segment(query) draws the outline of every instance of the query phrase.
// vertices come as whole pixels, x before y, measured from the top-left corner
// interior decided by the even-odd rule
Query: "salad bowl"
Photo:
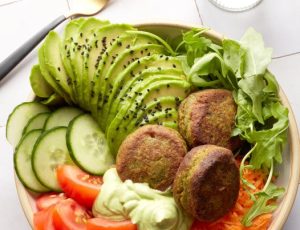
[[[284,106],[288,108],[289,112],[289,120],[288,143],[285,147],[283,154],[283,163],[277,167],[278,177],[276,181],[276,185],[284,187],[285,191],[284,195],[278,201],[278,207],[274,213],[271,225],[269,227],[270,230],[275,230],[282,229],[293,206],[294,201],[296,197],[298,187],[300,172],[300,159],[299,150],[300,152],[299,136],[294,114],[287,98],[281,88],[279,94]],[[189,30],[196,26],[186,24],[170,23],[162,23],[158,22],[156,23],[142,23],[134,24],[137,28],[157,34],[169,41],[175,40],[184,31]],[[33,226],[33,215],[36,210],[35,203],[35,199],[36,195],[26,190],[20,182],[15,176],[16,186],[20,202],[22,206],[27,219],[30,225]],[[204,35],[216,43],[221,43],[224,36],[212,30],[207,30]],[[35,95],[31,94],[27,99],[27,101],[32,101],[35,99]]]

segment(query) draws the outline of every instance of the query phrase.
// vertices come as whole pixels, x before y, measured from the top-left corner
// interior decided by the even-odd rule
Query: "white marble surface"
[[[30,228],[23,214],[18,200],[13,177],[13,151],[5,139],[5,125],[7,117],[11,110],[18,104],[25,100],[30,91],[30,87],[28,79],[31,65],[37,62],[36,57],[36,53],[34,50],[26,59],[11,72],[5,80],[0,83],[0,190],[0,229],[19,230],[25,230]],[[207,0],[199,0],[197,9],[195,0],[111,0],[107,8],[97,16],[116,22],[161,21],[174,21],[190,23],[200,25],[202,17],[204,24],[209,26],[218,24],[224,12],[214,9],[208,19],[207,12],[212,7]],[[16,48],[29,38],[48,22],[69,9],[66,0],[23,0],[7,5],[1,5],[1,1],[5,2],[8,0],[0,0],[0,62]],[[282,87],[289,98],[298,121],[300,120],[300,100],[298,100],[300,93],[300,54],[289,56],[273,60],[270,68],[275,74]],[[300,223],[300,196],[298,195],[295,205],[287,222],[284,229],[291,230],[299,229]],[[291,53],[299,51],[295,46],[295,51],[288,45],[291,38],[287,36],[284,43],[277,49],[282,50],[287,50]],[[255,28],[260,26],[258,21],[251,25]],[[225,27],[220,31],[230,33],[230,30],[226,30]],[[237,28],[241,25],[233,22],[232,26],[236,26]],[[299,20],[297,26],[295,27],[300,28]],[[57,31],[61,31],[61,26]],[[299,29],[296,33],[300,34]]]

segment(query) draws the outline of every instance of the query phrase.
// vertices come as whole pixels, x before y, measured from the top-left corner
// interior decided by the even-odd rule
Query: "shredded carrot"
[[[272,215],[271,213],[263,214],[255,218],[252,223],[251,227],[245,227],[241,222],[244,216],[251,207],[253,205],[253,201],[251,200],[249,195],[242,185],[242,182],[240,182],[240,186],[239,195],[236,203],[232,210],[224,216],[216,221],[212,222],[202,222],[195,220],[190,230],[266,230],[271,223]],[[257,192],[263,189],[265,183],[267,178],[267,176],[263,171],[259,170],[255,170],[245,169],[243,173],[243,177],[248,181],[254,185],[255,185],[256,189],[250,192]]]

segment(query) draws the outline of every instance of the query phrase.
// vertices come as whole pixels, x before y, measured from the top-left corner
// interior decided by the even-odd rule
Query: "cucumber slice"
[[[54,128],[54,127],[63,126],[67,127],[68,126],[70,121],[72,120],[77,116],[83,113],[83,111],[77,108],[73,107],[61,107],[51,114],[47,120],[44,127],[44,130],[48,130]]]
[[[66,143],[66,137],[67,127],[56,127],[42,134],[35,143],[32,155],[32,164],[33,170],[39,181],[45,186],[55,191],[62,191],[58,183],[56,175],[56,169],[58,165],[67,164],[72,163]]]
[[[44,77],[41,72],[40,67],[38,64],[32,67],[30,77],[30,82],[32,89],[37,96],[43,98],[47,98],[54,92],[53,89],[44,78]]]
[[[24,128],[27,124],[30,119],[39,113],[50,112],[49,108],[37,102],[26,102],[17,106],[12,112],[9,116],[8,119],[6,127],[6,137],[9,143],[14,147],[16,147],[20,140],[21,139]]]
[[[39,182],[34,173],[32,169],[31,160],[32,151],[34,144],[42,133],[42,130],[33,130],[29,132],[21,139],[21,140],[19,145],[17,147],[14,156],[14,165],[16,173],[19,179],[24,186],[29,189],[35,192],[46,192],[50,190],[44,186]]]
[[[50,115],[51,113],[49,112],[45,112],[47,113],[42,113],[38,114],[30,119],[25,127],[23,131],[23,135],[24,135],[33,130],[39,129],[43,129],[44,126],[47,119]]]
[[[92,174],[98,175],[102,175],[108,169],[109,169],[114,162],[114,159],[111,153],[110,153],[108,145],[104,135],[99,126],[93,118],[88,114],[84,114],[75,118],[70,124],[68,128],[67,135],[67,145],[70,152],[72,158],[77,165],[84,170]]]

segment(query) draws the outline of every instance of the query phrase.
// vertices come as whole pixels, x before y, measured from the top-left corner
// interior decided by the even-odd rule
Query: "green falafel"
[[[158,125],[147,125],[138,129],[127,137],[120,146],[117,157],[116,164],[117,172],[122,180],[130,179],[134,182],[142,183],[145,182],[152,188],[160,190],[164,190],[171,186],[178,168],[184,157],[187,152],[186,144],[182,137],[176,130]]]
[[[181,104],[179,108],[179,130],[181,134],[186,140],[191,148],[203,144],[212,144],[228,148],[233,150],[236,146],[234,146],[235,142],[232,141],[231,134],[234,127],[237,107],[233,99],[232,92],[224,89],[209,89],[207,90],[203,90],[189,95]]]
[[[186,155],[177,172],[173,185],[173,194],[176,201],[185,211],[200,221],[214,221],[228,212],[234,205],[238,197],[240,180],[239,179],[239,171],[231,151],[222,147],[211,145],[204,145],[194,148]]]

